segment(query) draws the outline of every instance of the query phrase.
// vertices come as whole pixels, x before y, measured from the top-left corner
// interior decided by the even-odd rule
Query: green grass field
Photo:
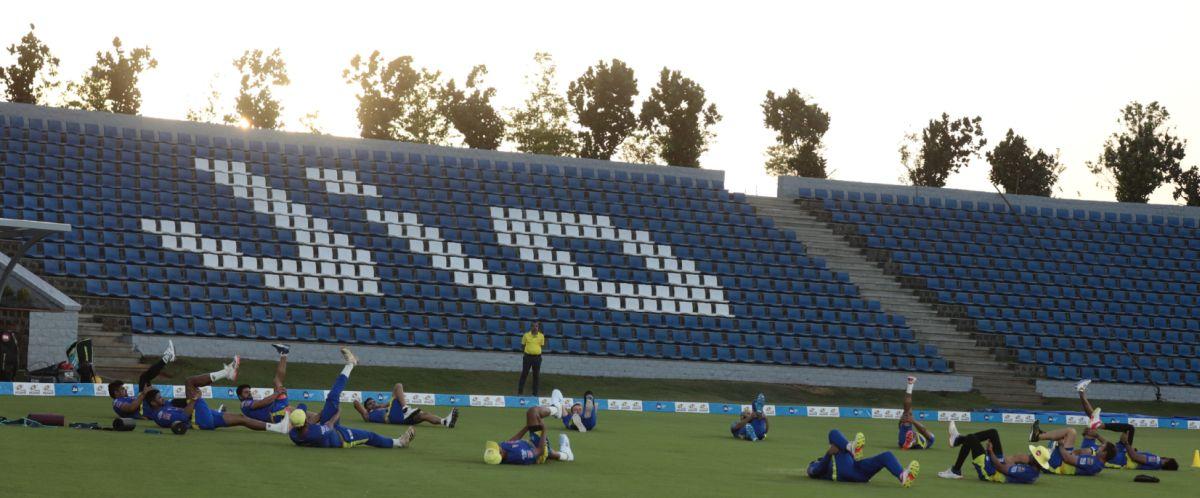
[[[524,424],[523,411],[515,409],[464,408],[459,427],[451,430],[422,424],[411,449],[298,449],[285,436],[232,428],[191,432],[184,436],[144,434],[145,421],[132,433],[46,428],[0,427],[0,468],[5,477],[0,496],[45,496],[83,493],[88,496],[132,496],[153,494],[258,496],[284,493],[295,496],[526,496],[562,492],[593,496],[779,496],[816,495],[869,497],[908,494],[936,497],[1036,495],[1041,496],[1136,495],[1193,496],[1200,481],[1200,469],[1189,469],[1192,451],[1200,447],[1200,435],[1179,430],[1147,429],[1138,431],[1138,445],[1146,450],[1181,459],[1183,471],[1156,473],[1164,482],[1154,485],[1132,483],[1135,472],[1107,470],[1097,477],[1043,476],[1034,487],[938,479],[935,472],[948,468],[957,452],[944,444],[946,424],[930,424],[940,439],[935,450],[896,452],[903,464],[914,458],[922,463],[922,474],[912,489],[902,489],[886,470],[867,485],[808,480],[803,471],[808,462],[825,452],[827,430],[862,431],[868,436],[867,454],[895,449],[896,427],[893,421],[775,417],[767,440],[756,444],[732,439],[727,432],[732,416],[601,412],[598,430],[584,434],[570,432],[577,461],[526,467],[484,465],[481,460],[483,442],[508,438]],[[438,392],[504,393],[511,390],[511,374],[500,384],[495,373],[442,371],[357,368],[349,389],[382,389],[395,380],[403,380],[411,391]],[[603,396],[681,400],[739,400],[725,383],[620,385],[619,380],[589,380]],[[108,399],[1,397],[0,415],[15,418],[30,412],[59,412],[71,421],[111,421],[112,415]],[[294,365],[288,383],[297,387],[325,387],[336,373],[336,366]],[[778,402],[815,402],[812,398],[868,400],[868,393],[808,395],[795,390],[778,393]],[[998,425],[1009,452],[1024,449],[1027,427],[1016,425]],[[267,384],[269,363],[248,363],[242,378],[257,386]],[[565,387],[569,396],[588,380],[554,376],[544,379]],[[397,436],[402,427],[351,422],[347,424]],[[176,362],[172,372],[195,371],[209,362]],[[898,389],[869,404],[895,406]],[[981,424],[960,424],[963,432],[984,429]],[[557,442],[558,426],[552,426],[552,441]],[[349,419],[353,408],[344,404],[343,411]],[[945,398],[917,393],[932,401]],[[447,409],[434,406],[433,411],[442,415]]]

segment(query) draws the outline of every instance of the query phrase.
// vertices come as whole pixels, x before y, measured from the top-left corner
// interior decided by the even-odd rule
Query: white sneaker
[[[350,365],[357,365],[358,361],[355,355],[347,348],[341,348],[340,351],[346,363]]]
[[[573,452],[570,446],[570,442],[568,436],[565,434],[560,434],[559,438],[560,442],[558,451],[562,456],[560,460],[569,462],[574,460]]]
[[[1091,379],[1083,379],[1076,383],[1075,388],[1077,392],[1085,392],[1092,381]]]
[[[562,418],[564,414],[563,412],[564,408],[563,405],[564,397],[561,391],[557,389],[553,389],[551,394],[550,403],[551,406],[557,407],[557,417]]]
[[[168,340],[168,345],[162,356],[162,361],[165,363],[169,363],[173,362],[176,357],[174,345],[172,340]]]
[[[232,363],[225,365],[226,378],[232,382],[237,380],[238,373],[240,365],[240,356],[235,356]]]
[[[960,434],[958,430],[954,421],[949,421],[949,435],[948,444],[952,447],[954,447],[954,441],[958,438]]]
[[[907,384],[912,385],[916,384],[917,378],[914,376],[908,376],[907,379]]]
[[[578,414],[572,414],[570,418],[572,425],[580,432],[587,432],[587,428],[582,421],[582,417]]]
[[[1088,427],[1093,430],[1097,430],[1103,423],[1100,417],[1101,413],[1101,408],[1096,407],[1092,413],[1090,417]]]
[[[962,475],[954,473],[951,469],[946,469],[948,470],[941,471],[937,474],[939,478],[950,479],[962,479],[963,477]]]
[[[415,431],[413,427],[409,427],[403,435],[398,438],[394,439],[394,447],[399,448],[405,448],[409,446],[411,442],[415,437]]]

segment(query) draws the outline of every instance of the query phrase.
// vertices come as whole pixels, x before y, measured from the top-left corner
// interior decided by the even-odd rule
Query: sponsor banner
[[[435,405],[442,406],[470,406],[470,395],[454,394],[435,394]]]
[[[295,402],[303,402],[307,403],[316,402],[323,402],[326,394],[324,390],[300,389],[289,389],[288,393],[290,401]]]
[[[1088,417],[1081,415],[1066,415],[1065,418],[1065,425],[1088,425],[1089,420]]]
[[[723,414],[738,415],[741,411],[741,405],[724,403],[709,403],[709,413],[718,414]]]
[[[349,391],[343,390],[340,396],[340,402],[345,403],[351,403],[354,401],[361,401],[362,397],[361,391]]]
[[[406,391],[405,396],[406,405],[437,405],[437,395],[429,393],[407,393]],[[390,392],[385,394],[390,399],[391,394]]]
[[[108,397],[108,388],[107,384],[98,383],[96,384],[92,384],[93,390],[93,395],[99,397]],[[3,386],[0,386],[0,394],[3,394]]]
[[[274,388],[255,388],[251,387],[251,395],[253,399],[258,400],[262,399],[274,394]]]
[[[361,391],[361,401],[365,402],[368,399],[373,399],[378,403],[382,405],[390,402],[391,396],[391,392],[373,391]],[[411,403],[411,402],[406,394],[406,402]]]
[[[504,396],[496,395],[469,395],[469,405],[475,407],[505,407],[505,400]]]
[[[71,384],[54,384],[55,396],[94,396],[94,388],[92,384],[81,384],[73,383]]]
[[[967,422],[971,421],[971,412],[953,411],[939,411],[937,420],[944,422],[954,421],[957,422]]]
[[[1127,420],[1129,424],[1135,427],[1150,427],[1155,428],[1159,427],[1159,419],[1155,418],[1145,418],[1131,417]]]
[[[840,412],[838,407],[808,406],[807,409],[807,416],[812,417],[819,417],[836,418],[840,417]]]
[[[913,418],[917,421],[921,422],[930,421],[934,421],[938,420],[938,412],[933,410],[913,410]]]
[[[1020,424],[1031,424],[1036,421],[1036,415],[1029,413],[1004,413],[1002,417],[1003,423]]]
[[[783,405],[776,406],[776,416],[807,416],[807,406]]]
[[[872,409],[859,407],[844,407],[840,408],[841,418],[873,418]]]
[[[219,386],[211,389],[212,395],[211,397],[215,399],[232,400],[237,400],[236,386]]]
[[[13,387],[12,382],[0,382],[0,395],[13,395]]]
[[[13,394],[16,396],[55,396],[55,384],[47,383],[13,382]]]
[[[1177,418],[1160,418],[1158,427],[1162,428],[1181,429],[1189,429],[1189,421]]]
[[[1001,414],[992,412],[971,412],[971,422],[986,423],[998,423],[1002,422]]]
[[[1187,428],[1190,430],[1200,430],[1200,420],[1191,420],[1187,421]]]
[[[671,413],[675,412],[675,402],[663,401],[642,401],[642,411],[651,412]]]
[[[710,413],[709,403],[697,402],[675,402],[675,412],[680,413],[689,413],[706,414]]]
[[[638,400],[609,399],[607,405],[607,410],[624,411],[634,411],[639,412],[643,410],[643,401]]]
[[[1101,419],[1104,423],[1129,423],[1129,417],[1122,415],[1115,416],[1104,414],[1102,414]]]
[[[534,406],[538,406],[537,398],[525,396],[505,396],[505,406],[516,408],[526,408]],[[597,400],[597,408],[604,405]]]
[[[898,420],[903,413],[903,409],[889,408],[873,408],[871,411],[871,418],[878,419]]]

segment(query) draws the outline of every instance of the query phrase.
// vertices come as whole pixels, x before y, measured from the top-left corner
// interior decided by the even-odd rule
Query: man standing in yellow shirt
[[[531,370],[533,375],[532,386],[532,395],[538,397],[540,368],[542,357],[542,349],[545,344],[545,335],[541,332],[539,323],[536,322],[532,324],[531,330],[522,335],[521,343],[523,348],[523,356],[522,369],[518,385],[518,395],[522,395],[527,377]]]

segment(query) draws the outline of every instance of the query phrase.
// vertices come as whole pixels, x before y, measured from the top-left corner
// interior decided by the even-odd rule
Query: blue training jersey
[[[251,407],[256,400],[250,399],[242,401],[241,406],[241,410],[244,415],[250,418],[261,421],[271,423],[275,422],[274,415],[283,411],[289,406],[286,397],[282,397],[269,404],[260,408],[255,409]]]
[[[1005,483],[1031,484],[1034,483],[1041,473],[1039,469],[1027,464],[1013,464],[1008,469],[1008,473],[1005,477]]]
[[[342,438],[334,428],[324,424],[307,424],[307,429],[302,436],[299,429],[294,428],[289,431],[289,437],[296,445],[323,448],[341,448],[343,444]]]
[[[388,408],[376,408],[368,412],[367,418],[369,422],[376,423],[384,424],[388,423]]]
[[[536,449],[530,441],[522,440],[515,441],[507,441],[499,443],[501,449],[504,453],[504,457],[503,462],[510,464],[527,465],[536,463],[537,459]]]
[[[139,414],[138,408],[135,404],[136,398],[131,396],[127,396],[125,397],[115,398],[112,403],[113,410],[119,417],[134,418],[142,418],[141,412]],[[121,410],[120,406],[125,406],[132,407],[133,411],[133,414],[126,413]]]
[[[1141,464],[1137,464],[1130,459],[1130,464],[1135,464],[1137,470],[1161,470],[1163,464],[1162,457],[1154,454],[1142,452],[1137,452],[1141,455],[1146,458],[1146,462]]]
[[[1104,463],[1097,457],[1093,455],[1077,455],[1077,462],[1075,466],[1076,470],[1075,475],[1084,475],[1086,476],[1095,475],[1101,472],[1104,468]]]
[[[190,423],[191,417],[181,408],[170,406],[165,406],[157,412],[153,420],[158,426],[165,428],[170,428],[174,422],[181,422]]]

